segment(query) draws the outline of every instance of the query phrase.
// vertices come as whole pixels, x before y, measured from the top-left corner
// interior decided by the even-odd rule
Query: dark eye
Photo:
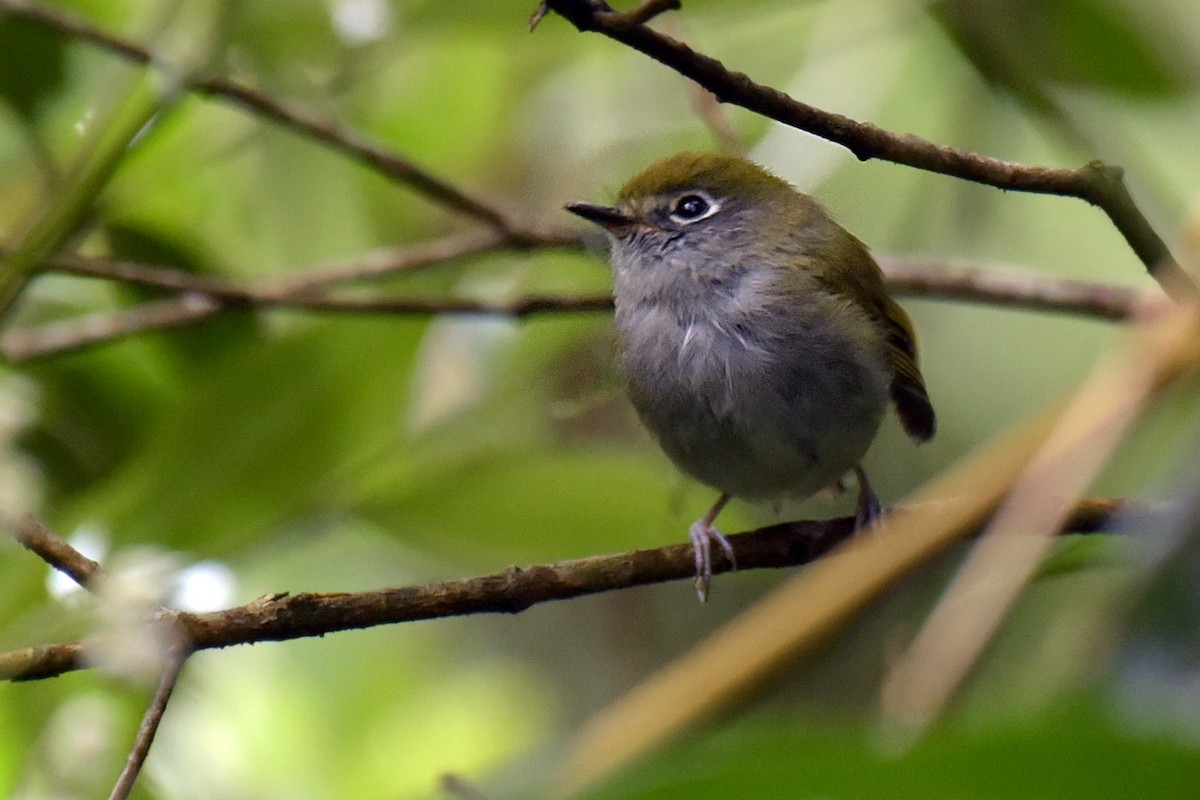
[[[685,194],[678,198],[674,203],[671,213],[672,219],[683,223],[698,221],[716,212],[717,206],[699,194]]]

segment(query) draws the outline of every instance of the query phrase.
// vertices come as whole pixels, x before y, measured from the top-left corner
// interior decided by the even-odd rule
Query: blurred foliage
[[[516,321],[327,316],[280,312],[240,313],[9,369],[0,382],[0,503],[34,506],[57,532],[99,534],[115,552],[153,546],[184,563],[215,558],[233,569],[235,603],[274,591],[350,590],[463,576],[504,567],[678,541],[712,496],[673,473],[621,397],[607,318],[591,314]],[[902,758],[886,756],[872,727],[880,675],[951,576],[958,553],[914,576],[749,706],[597,791],[595,797],[1175,797],[1191,791],[1200,763],[1196,726],[1158,724],[1164,707],[1195,719],[1196,648],[1145,632],[1195,628],[1196,603],[1155,602],[1196,584],[1195,559],[1163,572],[1143,552],[1150,523],[1117,545],[1110,538],[1063,543],[1045,567],[947,725]],[[200,655],[190,664],[136,797],[429,797],[446,771],[481,782],[489,798],[518,795],[537,784],[563,738],[585,718],[766,591],[780,575],[724,575],[702,609],[685,583],[557,604],[505,619],[452,620]],[[1073,166],[1096,157],[1126,166],[1135,193],[1169,240],[1197,218],[1200,30],[1192,0],[1055,0],[1050,3],[694,0],[657,23],[733,67],[823,107],[956,146],[1019,161]],[[604,199],[647,161],[680,149],[715,147],[683,80],[641,56],[549,17],[532,36],[524,27],[534,1],[261,0],[238,5],[209,56],[221,72],[373,138],[466,190],[533,219],[567,225],[560,205],[574,198]],[[299,273],[385,245],[419,242],[472,224],[328,148],[212,98],[184,97],[141,133],[70,244],[88,252],[243,280]],[[879,252],[1016,266],[1048,275],[1151,286],[1108,220],[1081,201],[1014,194],[853,157],[811,137],[727,108],[751,155],[824,200],[839,219]],[[934,444],[915,450],[891,420],[867,460],[878,491],[894,501],[975,445],[1075,384],[1119,334],[1109,323],[910,299],[942,428]],[[0,237],[11,238],[48,196],[129,65],[93,47],[0,14]],[[99,795],[118,771],[148,691],[95,672],[0,688],[0,794],[28,798]],[[591,255],[516,252],[391,278],[372,287],[387,293],[505,299],[526,292],[595,292],[608,286],[605,268]],[[1172,394],[1104,476],[1101,491],[1140,498],[1169,496],[1196,447],[1196,386]],[[0,548],[0,646],[13,647],[70,639],[90,630],[86,605],[48,595],[44,567],[7,543]],[[41,4],[178,54],[206,44],[191,23],[222,5],[59,0]],[[35,281],[10,327],[64,319],[146,299],[151,293],[62,275]],[[772,509],[736,505],[721,520],[731,531],[773,518]],[[791,512],[824,515],[845,509],[816,499]],[[1131,637],[1121,620],[1144,590]]]

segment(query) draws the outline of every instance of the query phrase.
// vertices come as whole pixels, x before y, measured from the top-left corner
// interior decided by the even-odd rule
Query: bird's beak
[[[565,209],[608,230],[613,231],[629,227],[636,224],[637,220],[614,207],[579,201],[566,204]]]

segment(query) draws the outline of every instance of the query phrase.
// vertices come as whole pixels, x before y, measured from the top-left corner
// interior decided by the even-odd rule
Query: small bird
[[[918,364],[914,330],[908,315],[888,294],[881,271],[864,244],[840,226],[817,201],[755,163],[730,155],[683,153],[652,164],[622,187],[613,206],[574,201],[566,209],[602,227],[610,240],[620,361],[632,404],[668,456],[681,470],[721,493],[714,506],[690,527],[700,600],[706,600],[713,567],[712,546],[720,546],[736,570],[734,548],[713,523],[732,496],[750,500],[808,496],[855,473],[859,489],[856,521],[859,528],[872,524],[883,510],[860,464],[891,401],[907,434],[919,444],[934,436],[937,421]]]

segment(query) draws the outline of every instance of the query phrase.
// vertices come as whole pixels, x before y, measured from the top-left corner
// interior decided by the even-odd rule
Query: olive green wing
[[[847,232],[835,246],[841,252],[833,261],[842,266],[842,271],[827,281],[829,290],[842,295],[859,307],[882,327],[885,333],[886,356],[892,371],[890,395],[905,430],[917,443],[927,441],[936,433],[936,417],[919,367],[915,332],[909,315],[888,295],[882,272],[864,245]]]
[[[910,317],[895,301],[885,295],[879,305],[886,328],[887,355],[893,374],[890,390],[891,397],[904,428],[911,438],[918,442],[928,441],[936,433],[936,417],[918,363],[915,334]]]

